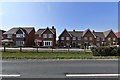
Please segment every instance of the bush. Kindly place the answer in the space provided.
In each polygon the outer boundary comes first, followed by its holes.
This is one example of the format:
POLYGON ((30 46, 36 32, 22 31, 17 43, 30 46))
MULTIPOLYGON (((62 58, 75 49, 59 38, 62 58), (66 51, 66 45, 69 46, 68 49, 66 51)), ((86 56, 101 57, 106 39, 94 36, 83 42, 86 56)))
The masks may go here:
POLYGON ((102 46, 100 47, 92 47, 91 50, 92 51, 94 56, 115 56, 120 55, 120 47, 108 47, 102 46))

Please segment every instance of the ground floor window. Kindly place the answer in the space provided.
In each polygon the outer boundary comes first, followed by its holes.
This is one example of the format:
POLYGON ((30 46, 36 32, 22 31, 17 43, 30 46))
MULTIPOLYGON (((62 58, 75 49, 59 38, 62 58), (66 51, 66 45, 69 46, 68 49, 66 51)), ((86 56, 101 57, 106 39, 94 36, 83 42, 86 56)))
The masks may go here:
POLYGON ((53 46, 53 45, 52 41, 43 41, 45 47, 46 46, 53 46))
POLYGON ((24 45, 24 41, 16 41, 16 45, 20 46, 24 45))

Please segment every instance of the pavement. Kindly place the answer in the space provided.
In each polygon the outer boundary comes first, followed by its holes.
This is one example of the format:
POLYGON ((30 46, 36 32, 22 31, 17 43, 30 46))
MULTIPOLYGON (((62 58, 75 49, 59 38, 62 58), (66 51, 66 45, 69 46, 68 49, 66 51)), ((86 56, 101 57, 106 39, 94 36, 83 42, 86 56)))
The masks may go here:
MULTIPOLYGON (((117 80, 113 78, 118 78, 118 76, 116 76, 118 74, 118 61, 117 59, 111 60, 113 59, 107 60, 108 59, 102 60, 94 60, 96 59, 90 60, 44 60, 46 59, 40 60, 36 60, 38 59, 32 60, 33 59, 25 60, 15 60, 9 59, 11 60, 2 60, 2 74, 5 75, 19 75, 15 77, 16 79, 19 78, 47 78, 45 79, 50 78, 67 78, 71 79, 76 78, 93 78, 93 79, 90 80, 94 80, 95 77, 98 80, 102 78, 109 78, 109 80, 113 80, 111 79, 117 80), (72 75, 76 74, 83 75, 90 75, 92 74, 92 76, 71 76, 67 76, 67 74, 72 74, 72 75), (112 76, 106 76, 110 74, 112 76), (98 75, 97 77, 95 74, 97 74, 98 75), (101 76, 100 77, 99 75, 103 75, 101 76), (94 75, 95 75, 94 77, 93 75, 94 75), (112 75, 116 75, 114 76, 112 75)), ((5 76, 2 78, 15 78, 13 77, 9 77, 5 76)), ((102 80, 106 80, 108 79, 104 79, 102 80)))
MULTIPOLYGON (((64 52, 68 52, 68 50, 71 51, 84 51, 84 49, 74 48, 66 49, 68 48, 59 48, 55 49, 47 48, 38 48, 38 51, 41 52, 48 52, 52 51, 50 52, 55 51, 53 52, 57 51, 64 52)), ((22 48, 22 51, 32 51, 36 52, 37 50, 37 48, 22 48)), ((6 48, 6 51, 19 51, 21 49, 19 48, 6 48)), ((0 47, 0 51, 3 51, 5 49, 2 47, 0 47)), ((86 49, 87 52, 91 52, 91 50, 90 49, 86 49)))

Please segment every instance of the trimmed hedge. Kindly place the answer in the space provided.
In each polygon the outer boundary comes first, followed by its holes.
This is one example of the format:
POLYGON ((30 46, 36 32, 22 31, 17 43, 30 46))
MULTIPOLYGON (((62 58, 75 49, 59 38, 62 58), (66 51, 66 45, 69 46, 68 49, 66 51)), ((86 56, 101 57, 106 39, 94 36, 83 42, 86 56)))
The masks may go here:
POLYGON ((92 47, 91 50, 94 56, 119 56, 120 54, 120 47, 108 47, 103 46, 99 47, 92 47))

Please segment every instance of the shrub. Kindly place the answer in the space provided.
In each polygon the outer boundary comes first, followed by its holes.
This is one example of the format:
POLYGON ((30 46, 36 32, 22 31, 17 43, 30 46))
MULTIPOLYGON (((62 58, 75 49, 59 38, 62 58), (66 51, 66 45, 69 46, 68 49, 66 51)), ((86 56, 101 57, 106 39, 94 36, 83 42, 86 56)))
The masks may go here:
POLYGON ((115 56, 120 55, 120 47, 108 47, 103 46, 99 47, 92 47, 91 50, 94 56, 115 56))

